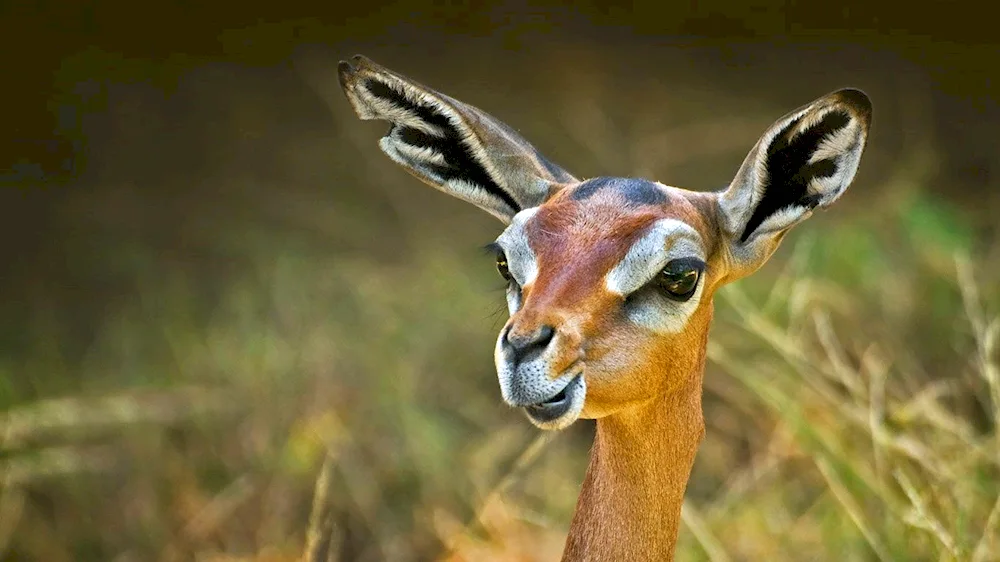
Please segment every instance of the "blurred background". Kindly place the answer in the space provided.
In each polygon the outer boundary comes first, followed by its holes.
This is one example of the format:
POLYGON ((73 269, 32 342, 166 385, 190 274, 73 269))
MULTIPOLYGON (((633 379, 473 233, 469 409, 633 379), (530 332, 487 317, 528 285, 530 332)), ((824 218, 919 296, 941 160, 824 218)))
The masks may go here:
POLYGON ((358 122, 335 82, 335 62, 357 53, 494 114, 578 177, 633 174, 700 191, 725 187, 759 134, 778 116, 837 87, 860 87, 873 98, 875 120, 859 175, 840 203, 793 232, 767 267, 718 295, 705 382, 706 435, 689 485, 679 560, 1000 560, 1000 388, 997 349, 1000 302, 1000 154, 1000 54, 992 18, 957 3, 903 11, 884 1, 817 6, 796 2, 580 3, 572 7, 539 1, 469 3, 371 2, 315 8, 293 2, 14 2, 0 3, 4 103, 0 111, 0 561, 295 560, 304 547, 318 474, 330 560, 557 560, 574 506, 594 426, 584 421, 557 435, 541 434, 501 402, 491 358, 494 336, 506 318, 501 282, 480 247, 502 228, 489 215, 419 184, 376 148, 384 125, 358 122))

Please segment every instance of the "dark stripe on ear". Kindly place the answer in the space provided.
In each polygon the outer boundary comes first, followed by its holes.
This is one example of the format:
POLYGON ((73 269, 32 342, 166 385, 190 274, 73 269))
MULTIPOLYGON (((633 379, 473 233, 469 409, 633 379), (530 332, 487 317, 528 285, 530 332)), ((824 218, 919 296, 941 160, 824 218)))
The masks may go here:
POLYGON ((837 170, 836 162, 831 159, 824 159, 810 164, 809 160, 824 139, 850 124, 850 115, 841 110, 833 110, 828 113, 816 124, 790 139, 790 134, 802 118, 791 121, 774 137, 766 151, 764 189, 763 197, 756 207, 739 240, 744 243, 758 226, 769 217, 782 209, 795 205, 813 209, 820 201, 819 195, 809 195, 806 190, 813 179, 833 176, 837 170))
POLYGON ((498 185, 462 139, 462 135, 446 115, 436 112, 433 108, 415 103, 384 83, 370 78, 363 83, 370 94, 414 113, 422 120, 441 129, 445 137, 436 137, 414 128, 395 123, 391 127, 390 134, 409 145, 419 148, 428 148, 442 155, 448 166, 424 162, 419 164, 430 169, 445 181, 458 179, 480 187, 509 206, 515 213, 522 210, 520 204, 507 192, 498 185))
POLYGON ((420 119, 437 126, 442 127, 449 126, 450 123, 446 116, 436 112, 431 108, 414 103, 405 96, 385 83, 370 78, 364 81, 364 87, 374 96, 388 101, 397 106, 413 111, 420 119))

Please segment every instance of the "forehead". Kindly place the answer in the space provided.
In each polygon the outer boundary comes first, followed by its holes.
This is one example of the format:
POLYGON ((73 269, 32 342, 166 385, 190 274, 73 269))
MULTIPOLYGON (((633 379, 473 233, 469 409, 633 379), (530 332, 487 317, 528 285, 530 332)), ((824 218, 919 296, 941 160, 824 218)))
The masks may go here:
POLYGON ((672 219, 690 226, 688 230, 698 238, 705 238, 706 219, 692 200, 692 193, 647 180, 631 178, 596 178, 565 188, 544 204, 527 220, 520 225, 528 242, 539 252, 546 248, 561 251, 568 245, 612 255, 621 255, 656 222, 663 219, 672 219))
POLYGON ((631 178, 616 178, 602 177, 587 180, 567 190, 566 194, 570 200, 580 202, 594 199, 599 202, 603 199, 610 199, 614 202, 620 202, 630 206, 637 206, 650 205, 659 206, 667 204, 670 200, 667 187, 644 179, 631 178))

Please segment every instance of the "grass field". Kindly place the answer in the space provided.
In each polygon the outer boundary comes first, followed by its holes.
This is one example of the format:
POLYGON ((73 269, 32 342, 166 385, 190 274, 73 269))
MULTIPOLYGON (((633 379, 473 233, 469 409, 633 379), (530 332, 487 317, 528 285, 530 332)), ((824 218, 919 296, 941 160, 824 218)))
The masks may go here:
MULTIPOLYGON (((191 60, 150 68, 94 51, 65 66, 66 81, 101 67, 122 84, 92 102, 104 123, 85 188, 61 202, 54 241, 20 272, 20 282, 4 303, 6 348, 0 356, 0 559, 15 561, 294 559, 303 549, 317 476, 327 461, 327 514, 335 524, 335 560, 418 561, 453 553, 462 560, 557 560, 584 468, 593 425, 585 421, 558 435, 541 434, 501 402, 491 358, 494 336, 507 315, 492 263, 478 248, 499 231, 490 217, 425 188, 389 164, 374 144, 381 129, 358 123, 316 59, 252 72, 221 64, 190 72, 191 60), (146 84, 129 82, 130 73, 153 76, 146 84)), ((678 560, 1000 560, 1000 238, 984 209, 954 201, 936 173, 934 133, 920 130, 890 152, 875 135, 857 182, 841 204, 797 229, 763 271, 719 293, 705 381, 706 435, 689 488, 678 560)), ((602 71, 602 55, 566 49, 550 56, 576 60, 573 90, 548 75, 524 87, 518 102, 504 80, 492 91, 474 59, 403 70, 515 122, 539 147, 582 175, 635 173, 706 190, 724 184, 765 125, 791 107, 710 87, 710 77, 643 81, 624 94, 602 71)), ((912 102, 901 95, 875 109, 912 102)))

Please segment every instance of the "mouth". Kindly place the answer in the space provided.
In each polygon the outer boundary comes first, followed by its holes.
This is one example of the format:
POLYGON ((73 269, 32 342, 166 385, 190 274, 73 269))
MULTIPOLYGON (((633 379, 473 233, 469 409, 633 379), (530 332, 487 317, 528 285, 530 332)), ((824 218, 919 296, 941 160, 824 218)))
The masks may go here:
POLYGON ((552 430, 564 428, 574 422, 579 416, 582 409, 586 391, 585 381, 581 372, 567 383, 565 387, 549 398, 541 402, 523 407, 530 421, 539 428, 552 430))

